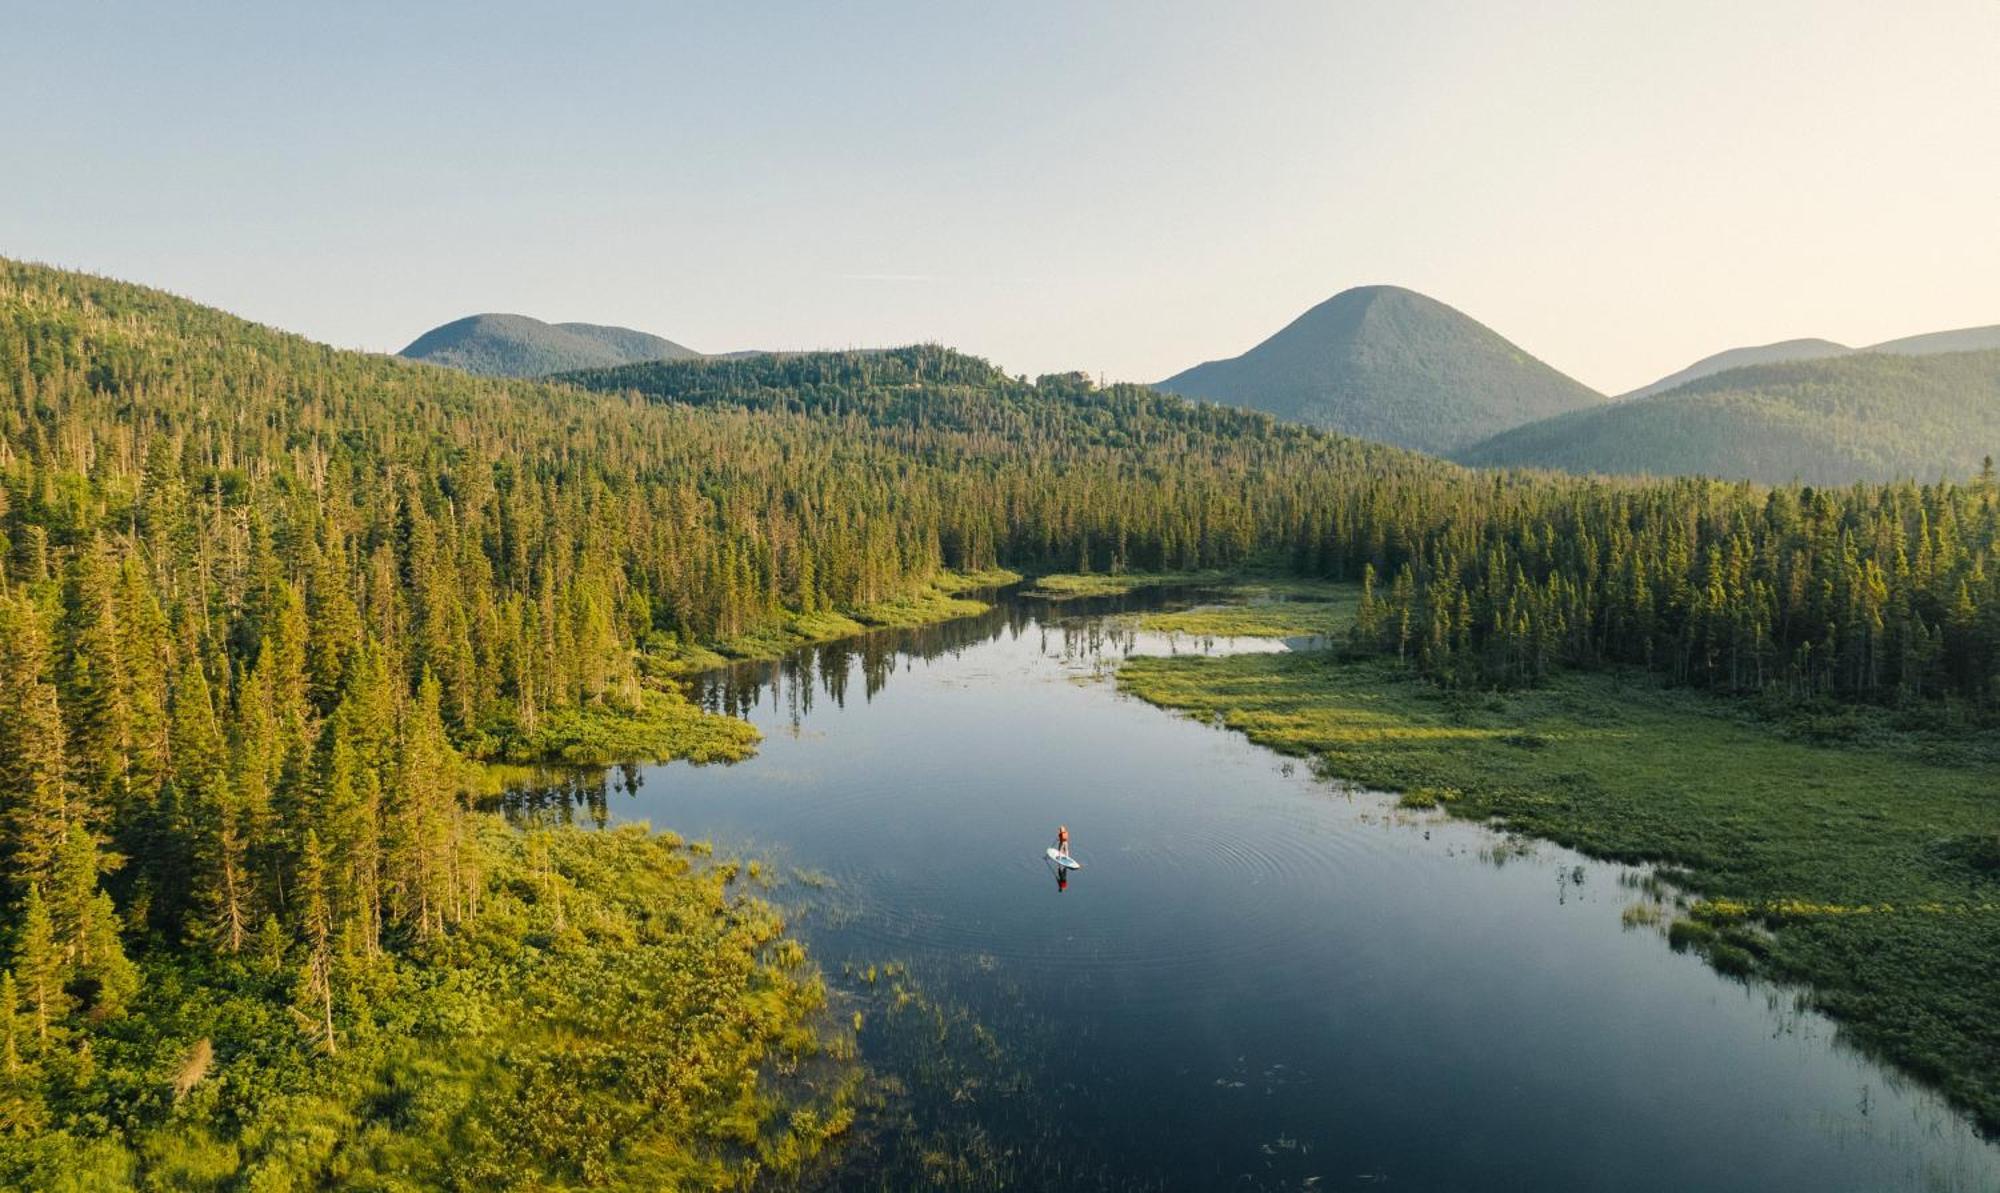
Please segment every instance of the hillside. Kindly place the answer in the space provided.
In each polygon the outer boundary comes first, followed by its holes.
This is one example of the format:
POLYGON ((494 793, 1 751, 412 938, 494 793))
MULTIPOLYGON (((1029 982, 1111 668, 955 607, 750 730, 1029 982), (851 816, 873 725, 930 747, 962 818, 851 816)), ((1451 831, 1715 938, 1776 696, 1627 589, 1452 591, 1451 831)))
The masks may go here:
POLYGON ((626 364, 649 360, 690 358, 700 353, 656 335, 621 327, 579 323, 552 324, 518 314, 480 314, 450 322, 423 334, 397 354, 405 358, 451 367, 483 376, 536 377, 564 371, 626 364))
POLYGON ((1490 329, 1441 302, 1396 286, 1372 286, 1347 290, 1309 310, 1285 328, 1238 357, 1201 364, 1158 383, 1159 389, 1205 400, 1260 409, 1283 418, 1433 453, 1449 453, 1517 425, 1602 404, 1605 397, 1547 366, 1490 329))
POLYGON ((1457 455, 1467 465, 1549 468, 1579 473, 1698 474, 1775 483, 1797 480, 1818 484, 1972 475, 1988 454, 2000 454, 2000 350, 1932 355, 1902 355, 1880 352, 1754 366, 1716 373, 1654 396, 1550 419, 1502 433, 1457 455))

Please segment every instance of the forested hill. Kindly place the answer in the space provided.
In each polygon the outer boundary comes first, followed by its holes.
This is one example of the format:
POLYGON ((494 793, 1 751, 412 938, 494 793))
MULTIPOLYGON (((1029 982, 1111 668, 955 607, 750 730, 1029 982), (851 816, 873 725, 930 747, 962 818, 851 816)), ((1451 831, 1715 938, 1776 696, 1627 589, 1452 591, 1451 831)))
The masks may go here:
POLYGON ((1281 417, 1366 438, 1440 454, 1450 453, 1512 427, 1605 402, 1603 395, 1559 373, 1488 328, 1443 303, 1395 286, 1372 286, 1348 290, 1312 308, 1282 330, 1238 357, 1198 365, 1157 384, 1163 390, 1211 401, 1266 410, 1281 417))
POLYGON ((1197 403, 1141 385, 1116 384, 1100 388, 1083 373, 1049 374, 1033 380, 1010 376, 988 362, 935 344, 883 350, 760 355, 729 359, 660 362, 562 375, 558 380, 609 393, 637 393, 653 399, 700 407, 733 407, 848 422, 870 434, 925 430, 935 439, 928 444, 902 437, 884 441, 928 457, 937 448, 959 455, 1034 455, 1046 452, 1052 461, 1098 453, 1121 468, 1150 468, 1177 451, 1211 459, 1246 452, 1268 460, 1416 474, 1441 474, 1450 470, 1394 447, 1313 431, 1256 411, 1197 403))
POLYGON ((1665 393, 1553 418, 1508 431, 1458 454, 1468 464, 1552 468, 1581 473, 1697 474, 1780 483, 1797 480, 1818 484, 1973 476, 1988 455, 2000 455, 2000 350, 1926 355, 1869 353, 1734 369, 1701 378, 1665 393))
POLYGON ((482 314, 459 319, 428 331, 402 350, 400 356, 487 376, 534 377, 565 371, 659 359, 689 358, 699 353, 659 336, 626 328, 575 322, 555 324, 516 314, 482 314))

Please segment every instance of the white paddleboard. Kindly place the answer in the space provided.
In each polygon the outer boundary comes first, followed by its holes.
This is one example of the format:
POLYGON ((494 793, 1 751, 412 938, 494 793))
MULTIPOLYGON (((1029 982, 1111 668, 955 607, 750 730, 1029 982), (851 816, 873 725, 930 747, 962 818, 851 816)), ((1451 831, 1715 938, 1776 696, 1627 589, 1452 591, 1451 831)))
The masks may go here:
POLYGON ((1075 870, 1082 868, 1082 864, 1066 854, 1059 852, 1055 847, 1049 847, 1046 851, 1046 855, 1049 861, 1062 868, 1075 870))

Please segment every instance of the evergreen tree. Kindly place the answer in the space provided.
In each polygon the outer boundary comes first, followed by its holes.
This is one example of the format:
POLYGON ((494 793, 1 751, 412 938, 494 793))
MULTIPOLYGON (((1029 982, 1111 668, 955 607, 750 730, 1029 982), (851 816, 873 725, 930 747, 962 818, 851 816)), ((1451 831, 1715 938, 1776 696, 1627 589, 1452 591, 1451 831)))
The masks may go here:
POLYGON ((190 894, 202 915, 191 927, 195 935, 225 952, 239 952, 250 931, 255 911, 244 814, 230 783, 228 760, 204 670, 198 661, 182 666, 173 691, 173 763, 170 798, 174 818, 190 844, 193 869, 190 894))
POLYGON ((306 832, 299 864, 299 907, 298 930, 304 953, 294 1012, 319 1047, 331 1055, 338 1051, 333 1015, 333 925, 327 890, 327 872, 316 833, 306 832))
POLYGON ((31 1018, 38 1049, 45 1049, 68 1013, 69 1000, 64 983, 64 967, 53 924, 38 884, 31 884, 22 903, 12 973, 18 976, 22 996, 31 1018))
POLYGON ((3 810, 8 877, 15 892, 51 881, 73 815, 64 748, 64 728, 56 690, 47 678, 48 654, 40 613, 27 601, 0 597, 0 799, 3 810))

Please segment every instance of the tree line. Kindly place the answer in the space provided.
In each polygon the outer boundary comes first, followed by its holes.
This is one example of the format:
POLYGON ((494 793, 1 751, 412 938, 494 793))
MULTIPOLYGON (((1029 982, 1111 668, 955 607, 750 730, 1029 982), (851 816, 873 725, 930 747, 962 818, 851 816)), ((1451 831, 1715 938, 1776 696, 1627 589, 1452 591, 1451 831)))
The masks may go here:
POLYGON ((1497 479, 1488 500, 1472 508, 1447 503, 1421 532, 1365 558, 1357 642, 1395 653, 1448 683, 1477 686, 1533 683, 1555 666, 1637 665, 1661 671, 1675 681, 1734 692, 1774 692, 1794 699, 1834 699, 1907 704, 1945 697, 1987 714, 2000 698, 2000 579, 1991 562, 2000 523, 2000 493, 1990 461, 1974 482, 1762 489, 1698 479, 1623 484, 1542 478, 1524 486, 1497 479))

